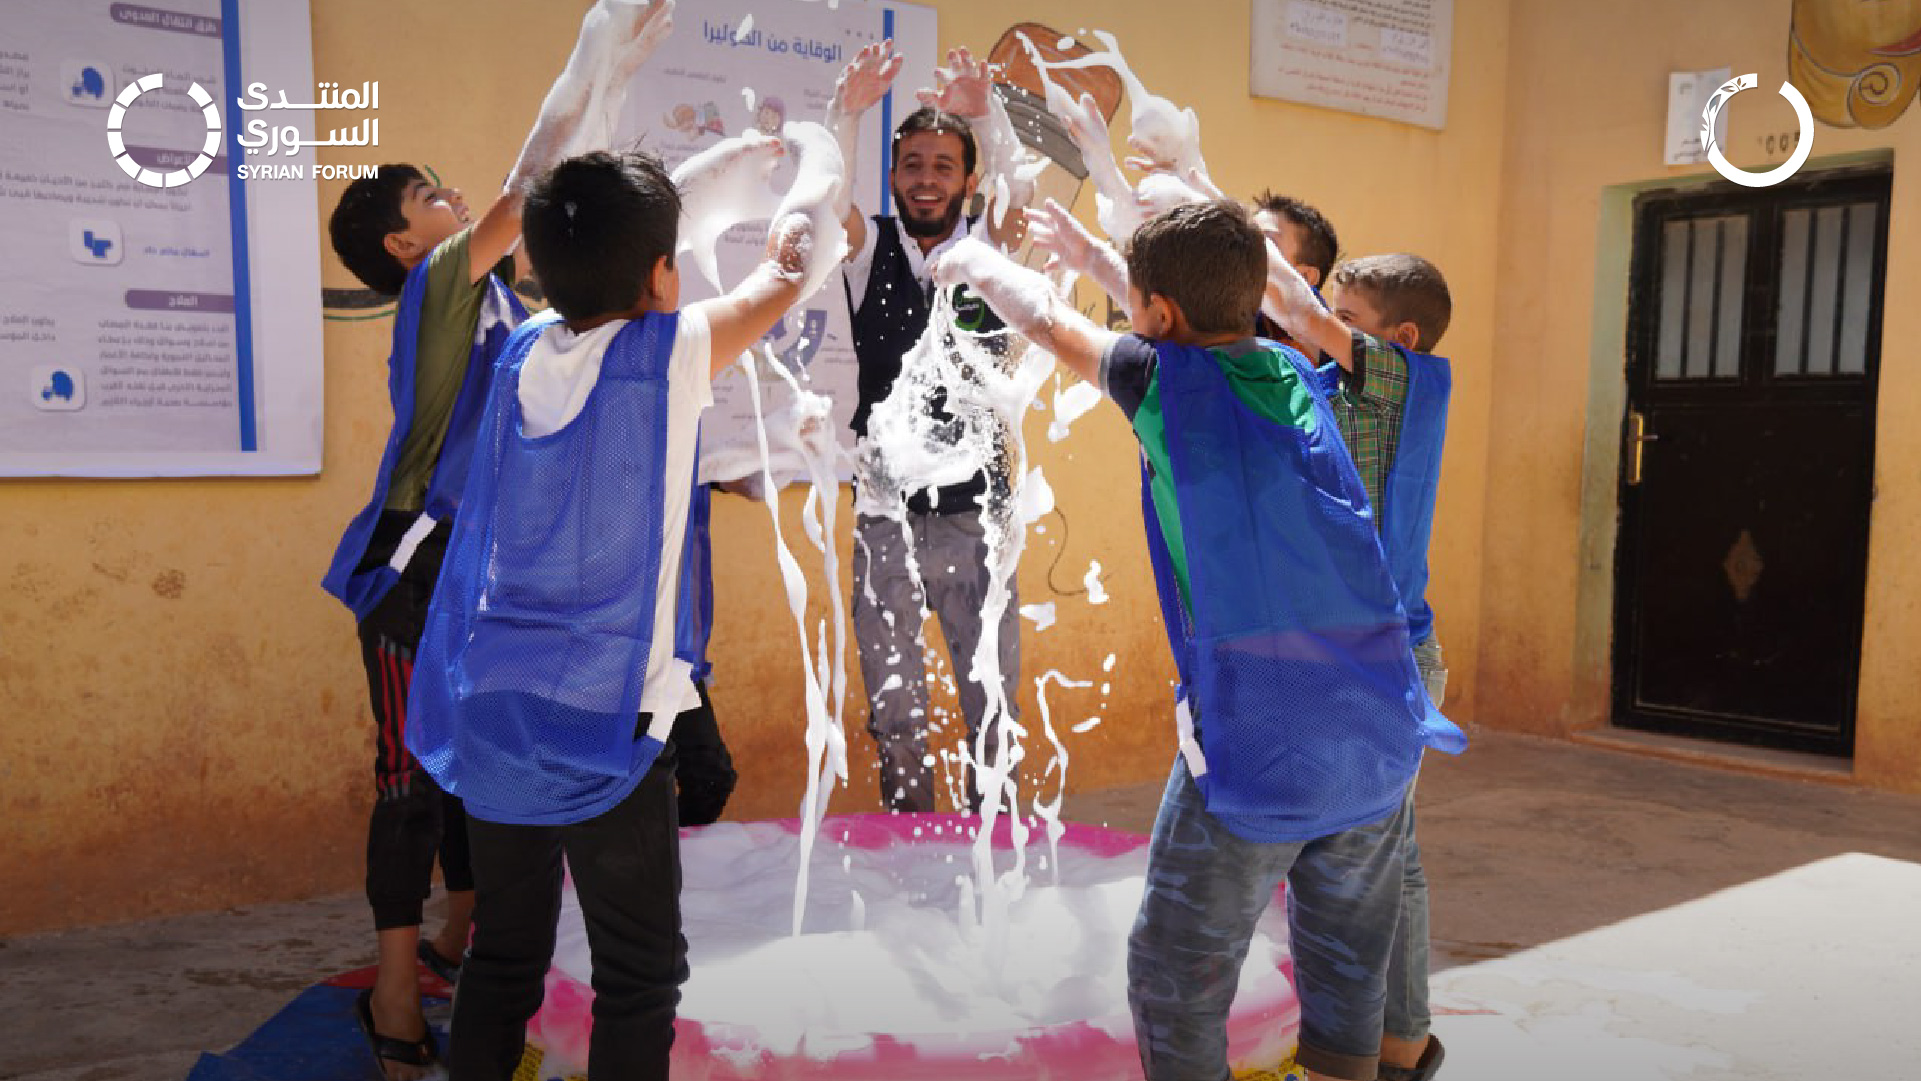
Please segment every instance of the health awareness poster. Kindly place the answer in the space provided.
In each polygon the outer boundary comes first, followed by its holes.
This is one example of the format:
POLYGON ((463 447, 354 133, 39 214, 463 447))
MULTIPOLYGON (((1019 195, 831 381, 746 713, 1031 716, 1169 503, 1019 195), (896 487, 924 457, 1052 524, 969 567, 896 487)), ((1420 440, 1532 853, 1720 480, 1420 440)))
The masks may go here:
MULTIPOLYGON (((787 120, 822 120, 840 72, 862 46, 891 37, 905 59, 890 96, 864 116, 859 159, 850 169, 855 204, 864 214, 891 213, 886 172, 891 131, 917 105, 915 90, 931 86, 938 59, 935 11, 916 5, 855 0, 784 0, 680 0, 669 41, 634 78, 623 112, 618 141, 635 142, 661 156, 670 168, 719 141, 752 128, 771 131, 787 120)), ((812 299, 785 316, 767 342, 810 391, 829 397, 841 441, 851 446, 849 423, 856 404, 856 369, 842 276, 835 273, 812 299)), ((703 417, 701 480, 724 482, 759 472, 761 459, 745 367, 737 365, 715 382, 715 404, 703 417)), ((767 222, 737 225, 722 237, 719 263, 723 288, 739 282, 763 258, 767 222)), ((792 391, 760 362, 762 410, 771 418, 792 402, 792 391)), ((682 304, 714 294, 689 260, 682 268, 682 304)), ((799 458, 789 458, 773 449, 775 477, 785 480, 800 475, 799 458)), ((782 189, 792 177, 785 167, 772 183, 782 189)))
MULTIPOLYGON (((153 5, 94 0, 9 4, 0 50, 0 225, 9 255, 0 276, 0 475, 109 477, 310 474, 320 467, 322 405, 318 235, 310 161, 259 180, 240 178, 249 113, 237 105, 234 88, 258 81, 276 103, 315 104, 307 0, 160 0, 153 5)), ((272 114, 275 135, 315 146, 313 109, 292 107, 272 114)))

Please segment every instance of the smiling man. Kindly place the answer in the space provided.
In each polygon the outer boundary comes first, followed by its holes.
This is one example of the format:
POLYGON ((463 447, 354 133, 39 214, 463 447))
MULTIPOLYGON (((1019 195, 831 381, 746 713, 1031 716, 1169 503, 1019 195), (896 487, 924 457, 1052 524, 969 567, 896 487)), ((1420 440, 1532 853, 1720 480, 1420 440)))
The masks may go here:
MULTIPOLYGON (((893 134, 890 189, 898 214, 865 216, 849 202, 842 205, 850 252, 843 272, 858 364, 858 402, 851 427, 864 442, 870 413, 891 391, 906 355, 924 334, 934 305, 929 263, 980 224, 964 212, 984 180, 1010 192, 1009 205, 987 225, 993 243, 1010 250, 1020 244, 1028 186, 1016 176, 1020 147, 984 63, 957 48, 937 75, 938 89, 920 93, 923 107, 908 116, 893 134)), ((949 649, 970 746, 982 723, 989 695, 972 670, 989 578, 979 509, 987 483, 984 471, 966 481, 916 492, 904 508, 924 590, 910 572, 903 531, 872 493, 856 492, 854 627, 869 704, 869 728, 879 751, 881 797, 890 810, 936 810, 934 758, 928 751, 929 711, 920 630, 924 605, 938 616, 949 649)), ((860 116, 886 94, 901 64, 889 41, 864 48, 842 74, 827 118, 850 162, 860 116)), ((1018 683, 1018 598, 1009 599, 999 629, 999 665, 1012 720, 1018 683)), ((957 286, 953 306, 958 329, 975 333, 999 332, 1004 323, 978 299, 957 286)), ((938 420, 948 418, 938 393, 925 406, 938 420)), ((969 781, 968 802, 977 808, 980 798, 969 781)))

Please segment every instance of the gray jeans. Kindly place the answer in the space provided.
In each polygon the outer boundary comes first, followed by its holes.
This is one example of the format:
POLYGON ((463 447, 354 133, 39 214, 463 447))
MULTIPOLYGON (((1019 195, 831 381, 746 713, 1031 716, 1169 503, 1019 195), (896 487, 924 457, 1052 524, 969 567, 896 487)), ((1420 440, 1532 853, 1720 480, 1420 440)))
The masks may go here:
MULTIPOLYGON (((923 595, 908 570, 902 529, 893 519, 862 515, 856 518, 853 563, 853 626, 869 708, 868 729, 879 751, 883 802, 894 811, 935 811, 935 775, 928 747, 930 725, 922 624, 923 595)), ((949 650, 970 747, 974 747, 988 700, 983 685, 974 679, 973 656, 982 635, 982 605, 990 582, 979 512, 943 515, 910 513, 906 515, 927 606, 938 619, 949 650)), ((1011 595, 999 624, 998 656, 1010 720, 1018 720, 1019 638, 1018 596, 1011 595)), ((971 778, 967 781, 970 806, 979 805, 971 778)), ((942 733, 947 744, 958 742, 958 734, 942 733)))
MULTIPOLYGON (((1414 1042, 1426 1036, 1432 1024, 1429 1003, 1430 947, 1429 891, 1417 840, 1413 785, 1410 786, 1404 813, 1408 823, 1401 905, 1395 947, 1389 961, 1384 1016, 1384 1032, 1390 1036, 1414 1042)), ((1438 637, 1433 634, 1413 647, 1415 659, 1428 693, 1437 709, 1443 706, 1448 675, 1438 637)))

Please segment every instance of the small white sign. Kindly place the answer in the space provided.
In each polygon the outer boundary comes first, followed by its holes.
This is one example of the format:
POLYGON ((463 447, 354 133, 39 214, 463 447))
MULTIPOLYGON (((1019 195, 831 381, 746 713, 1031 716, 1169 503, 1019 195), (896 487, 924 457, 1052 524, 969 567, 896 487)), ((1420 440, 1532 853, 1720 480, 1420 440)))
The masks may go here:
POLYGON ((1316 44, 1338 48, 1346 48, 1348 18, 1346 13, 1309 0, 1291 0, 1287 9, 1287 30, 1290 35, 1316 44))
MULTIPOLYGON (((1702 141, 1703 114, 1708 101, 1719 88, 1731 78, 1731 67, 1705 71, 1670 73, 1664 162, 1668 165, 1699 165, 1709 163, 1708 150, 1702 141)), ((1725 146, 1727 118, 1724 109, 1715 120, 1715 140, 1725 146)))

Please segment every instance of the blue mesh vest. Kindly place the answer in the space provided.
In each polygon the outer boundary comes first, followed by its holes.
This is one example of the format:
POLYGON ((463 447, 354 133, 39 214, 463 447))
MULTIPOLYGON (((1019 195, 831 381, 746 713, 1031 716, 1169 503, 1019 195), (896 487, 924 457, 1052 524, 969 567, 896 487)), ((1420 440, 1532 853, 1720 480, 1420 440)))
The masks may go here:
POLYGON ((1280 350, 1294 377, 1311 391, 1311 408, 1292 425, 1265 418, 1244 404, 1207 349, 1158 344, 1157 380, 1177 506, 1159 509, 1143 476, 1143 514, 1163 612, 1182 682, 1181 708, 1196 730, 1182 745, 1208 808, 1235 831, 1263 840, 1307 840, 1379 820, 1397 807, 1426 747, 1458 752, 1465 739, 1427 700, 1412 655, 1407 623, 1359 482, 1317 374, 1297 352, 1280 350), (1169 552, 1154 514, 1178 512, 1189 579, 1190 602, 1183 605, 1169 552), (1248 831, 1236 819, 1259 819, 1259 831, 1248 831))
MULTIPOLYGON (((424 260, 409 272, 396 310, 389 364, 389 396, 394 419, 368 504, 349 522, 322 582, 323 589, 351 608, 357 620, 366 617, 399 579, 404 560, 399 559, 368 568, 361 567, 387 497, 393 471, 413 423, 415 400, 415 365, 422 302, 425 294, 428 263, 424 260)), ((494 295, 487 303, 506 316, 508 323, 485 324, 473 347, 426 496, 423 519, 444 520, 458 509, 473 449, 474 434, 487 399, 492 369, 513 327, 527 318, 526 310, 498 278, 490 274, 486 282, 494 295)))
MULTIPOLYGON (((901 370, 902 360, 921 338, 931 314, 930 297, 915 274, 894 217, 875 215, 869 220, 876 239, 866 290, 857 306, 845 278, 857 364, 857 405, 849 427, 860 437, 865 437, 871 408, 888 396, 901 370)), ((927 492, 916 492, 907 500, 910 511, 948 514, 975 509, 987 486, 984 473, 970 480, 936 489, 931 497, 927 492)), ((991 333, 1005 329, 1005 323, 982 301, 962 286, 956 286, 956 324, 960 329, 976 333, 991 333)), ((947 420, 944 393, 936 393, 927 406, 937 419, 947 420)), ((970 228, 976 219, 968 218, 970 228)))
POLYGON ((690 499, 680 590, 676 607, 676 643, 690 652, 685 655, 693 666, 693 679, 705 681, 713 667, 706 656, 713 620, 713 592, 710 526, 711 516, 711 491, 696 479, 690 499))
POLYGON ((1407 363, 1409 382, 1399 445, 1384 486, 1380 511, 1380 532, 1391 571, 1406 610, 1411 641, 1422 642, 1432 634, 1434 615, 1425 593, 1429 578, 1427 554, 1432 530, 1451 389, 1451 369, 1447 359, 1401 349, 1407 363))
MULTIPOLYGON (((534 439, 522 435, 518 395, 521 369, 534 343, 559 320, 549 312, 516 330, 503 353, 475 448, 468 483, 418 655, 409 706, 408 748, 445 790, 466 800, 469 812, 486 821, 560 825, 592 818, 624 800, 659 755, 672 718, 655 718, 651 733, 637 728, 652 638, 662 543, 668 404, 667 373, 679 316, 659 313, 628 323, 608 342, 597 381, 579 414, 558 431, 534 439)), ((691 663, 690 646, 677 634, 675 655, 691 663)))

